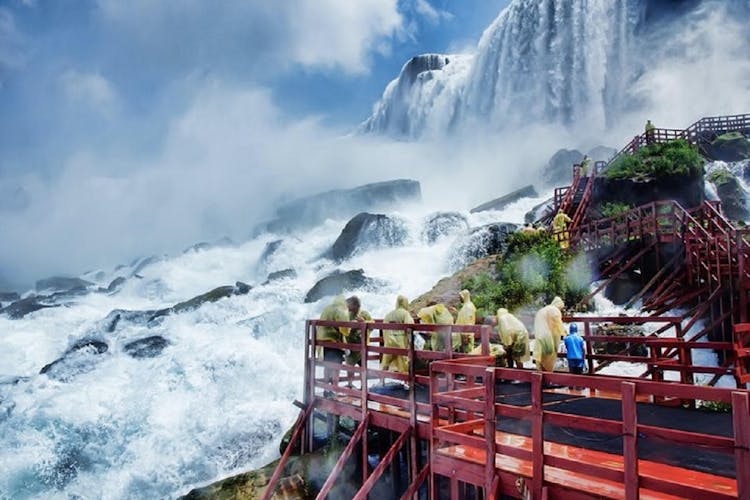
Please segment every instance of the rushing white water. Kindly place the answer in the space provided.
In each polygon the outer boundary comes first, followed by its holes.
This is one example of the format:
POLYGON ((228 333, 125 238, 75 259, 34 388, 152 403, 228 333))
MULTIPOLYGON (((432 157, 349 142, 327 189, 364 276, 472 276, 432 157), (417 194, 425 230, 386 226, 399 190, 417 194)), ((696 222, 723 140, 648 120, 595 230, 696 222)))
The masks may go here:
MULTIPOLYGON (((304 296, 316 281, 336 269, 364 269, 367 276, 383 281, 379 288, 357 291, 366 309, 379 318, 392 308, 398 292, 414 298, 449 273, 458 234, 447 235, 429 246, 421 235, 428 209, 419 208, 389 215, 403 219, 409 233, 402 246, 369 250, 338 265, 321 256, 338 236, 346 220, 329 220, 318 227, 285 238, 275 253, 263 262, 259 260, 268 242, 281 238, 267 233, 238 246, 216 247, 164 258, 143 268, 115 294, 91 293, 61 307, 40 310, 14 321, 0 314, 0 498, 172 498, 197 485, 266 464, 277 456, 280 438, 299 412, 291 403, 302 394, 304 319, 317 316, 328 299, 304 305, 304 296), (150 310, 167 307, 238 279, 255 286, 248 294, 229 297, 152 323, 121 320, 110 334, 104 319, 113 309, 150 310), (64 377, 38 373, 42 367, 60 357, 81 338, 106 342, 108 351, 62 367, 64 377), (157 357, 135 359, 124 352, 125 343, 159 334, 170 343, 157 357), (269 272, 294 268, 298 277, 261 285, 269 272)), ((472 227, 495 221, 522 221, 523 215, 543 198, 518 201, 503 211, 465 215, 472 227)), ((104 287, 116 276, 131 276, 138 263, 114 271, 86 273, 104 287)))

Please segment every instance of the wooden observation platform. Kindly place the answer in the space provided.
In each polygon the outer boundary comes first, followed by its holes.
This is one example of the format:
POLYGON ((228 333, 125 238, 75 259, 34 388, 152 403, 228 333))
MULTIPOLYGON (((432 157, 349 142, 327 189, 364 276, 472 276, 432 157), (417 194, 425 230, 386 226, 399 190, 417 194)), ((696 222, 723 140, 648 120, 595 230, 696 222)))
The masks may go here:
MULTIPOLYGON (((498 338, 490 326, 353 323, 312 320, 306 321, 304 402, 290 441, 268 485, 264 499, 273 498, 291 453, 313 453, 325 439, 344 436, 344 446, 332 458, 323 483, 310 485, 318 498, 485 499, 505 498, 750 499, 750 394, 745 388, 750 379, 750 231, 734 227, 722 214, 720 204, 707 202, 688 209, 673 201, 653 202, 612 218, 597 217, 590 207, 595 178, 608 164, 598 162, 585 177, 575 165, 572 186, 556 190, 552 214, 562 209, 572 220, 565 233, 573 250, 613 252, 593 296, 621 273, 653 257, 659 270, 630 301, 641 301, 641 317, 569 316, 564 321, 582 323, 588 375, 501 368, 489 354, 489 340, 498 338), (599 324, 655 324, 653 334, 615 338, 626 347, 620 353, 598 354, 592 348, 595 342, 613 342, 613 338, 595 334, 599 324), (317 341, 316 326, 345 326, 362 331, 360 344, 317 341), (327 362, 315 354, 322 347, 360 352, 362 361, 356 365, 327 362), (382 329, 406 330, 410 343, 408 349, 384 348, 382 329), (452 352, 451 334, 473 335, 481 355, 452 352), (408 357, 409 374, 380 370, 380 359, 386 354, 408 357), (627 362, 638 368, 638 376, 629 378, 604 375, 600 371, 612 362, 627 362), (718 351, 721 366, 694 365, 695 349, 718 351), (417 333, 424 338, 442 337, 442 351, 418 350, 414 342, 417 333), (659 262, 658 246, 667 244, 679 249, 667 262, 659 262), (738 388, 712 387, 725 374, 733 378, 738 388), (707 385, 695 385, 696 373, 711 377, 707 385), (729 411, 706 411, 705 406, 722 407, 729 411), (632 346, 643 347, 634 356, 632 346)), ((659 129, 635 138, 618 155, 634 151, 650 143, 683 138, 696 145, 732 130, 750 134, 750 114, 702 119, 684 130, 659 129)))

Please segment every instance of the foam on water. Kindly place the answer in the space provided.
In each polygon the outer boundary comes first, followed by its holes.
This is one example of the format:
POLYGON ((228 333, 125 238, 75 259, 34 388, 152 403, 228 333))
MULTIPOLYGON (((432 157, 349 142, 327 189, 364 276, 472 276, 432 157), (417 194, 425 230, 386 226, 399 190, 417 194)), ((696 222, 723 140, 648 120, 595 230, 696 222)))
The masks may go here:
MULTIPOLYGON (((101 287, 120 275, 128 278, 117 294, 91 293, 61 307, 40 310, 16 321, 0 317, 0 498, 172 498, 197 485, 265 464, 277 457, 279 440, 299 412, 291 403, 302 396, 304 319, 317 316, 327 300, 304 305, 304 295, 318 280, 336 269, 364 269, 366 275, 383 283, 381 287, 359 291, 364 307, 378 318, 393 308, 396 294, 403 293, 412 298, 430 289, 437 280, 450 274, 448 260, 457 235, 445 236, 429 246, 420 235, 430 208, 424 207, 390 215, 403 219, 409 235, 400 247, 369 250, 339 264, 321 257, 338 236, 346 220, 329 220, 314 229, 291 236, 264 234, 241 245, 189 250, 175 257, 160 257, 138 270, 139 261, 106 273, 89 273, 101 287), (255 286, 248 294, 229 297, 155 322, 121 320, 112 333, 103 319, 114 309, 154 311, 239 280, 255 286), (64 381, 38 372, 44 366, 59 358, 80 339, 96 339, 109 345, 106 353, 86 355, 85 364, 75 365, 64 381), (165 337, 169 344, 157 357, 134 359, 123 350, 127 343, 153 335, 165 337), (293 267, 298 277, 263 284, 269 272, 293 267), (284 240, 266 261, 259 260, 268 242, 284 240)), ((541 200, 526 199, 498 212, 463 214, 472 226, 499 221, 521 222, 525 212, 541 200)))

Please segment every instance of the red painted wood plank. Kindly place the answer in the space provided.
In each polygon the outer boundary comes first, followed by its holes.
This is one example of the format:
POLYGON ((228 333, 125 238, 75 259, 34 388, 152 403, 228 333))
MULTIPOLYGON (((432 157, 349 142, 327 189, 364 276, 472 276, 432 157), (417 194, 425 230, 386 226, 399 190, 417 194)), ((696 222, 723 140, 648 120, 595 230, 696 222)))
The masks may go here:
POLYGON ((637 436, 636 385, 631 382, 622 382, 622 412, 623 420, 622 424, 623 436, 624 468, 625 496, 626 500, 637 500, 639 487, 637 436))
POLYGON ((383 457, 378 465, 373 471, 369 478, 365 482, 354 497, 353 500, 366 500, 367 496, 386 469, 391 463, 396 455, 408 438, 411 432, 411 428, 403 432, 393 444, 388 451, 383 457))
POLYGON ((365 419, 360 424, 339 458, 329 476, 316 497, 316 500, 324 500, 334 485, 337 478, 343 469, 347 460, 353 452, 356 445, 366 431, 369 419, 369 412, 365 419))
POLYGON ((429 473, 430 467, 427 463, 419 473, 414 480, 409 486, 406 491, 402 496, 400 500, 409 500, 417 494, 419 489, 422 485, 426 479, 429 473))
POLYGON ((533 469, 532 480, 532 490, 534 498, 540 498, 542 494, 542 489, 545 481, 544 474, 544 435, 543 431, 544 415, 542 408, 543 403, 542 394, 543 377, 542 373, 536 372, 532 377, 531 395, 533 416, 532 423, 532 465, 533 469))

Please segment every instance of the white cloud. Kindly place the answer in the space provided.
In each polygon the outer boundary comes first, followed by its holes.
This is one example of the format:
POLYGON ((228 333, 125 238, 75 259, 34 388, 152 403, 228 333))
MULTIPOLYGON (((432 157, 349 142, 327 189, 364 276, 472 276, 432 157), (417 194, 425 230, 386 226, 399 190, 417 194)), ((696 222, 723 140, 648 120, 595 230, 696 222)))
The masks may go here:
POLYGON ((403 28, 404 20, 398 9, 398 0, 286 0, 278 3, 265 0, 230 0, 219 2, 205 2, 197 0, 133 0, 126 2, 118 0, 98 0, 100 18, 127 40, 153 57, 170 58, 165 64, 201 63, 214 69, 225 62, 257 69, 271 74, 297 64, 310 68, 337 69, 353 74, 367 72, 370 54, 389 42, 403 28))
POLYGON ((443 20, 449 20, 453 18, 452 14, 446 11, 436 9, 426 0, 415 0, 415 8, 416 12, 425 18, 425 19, 433 24, 437 24, 443 20))
POLYGON ((67 70, 61 75, 60 80, 64 94, 71 104, 85 106, 90 110, 107 117, 112 117, 119 107, 119 98, 113 86, 108 80, 98 73, 86 73, 73 70, 67 70))
POLYGON ((21 66, 25 63, 27 57, 24 46, 24 38, 19 31, 16 26, 15 20, 11 12, 7 9, 0 7, 0 88, 7 72, 21 66))

